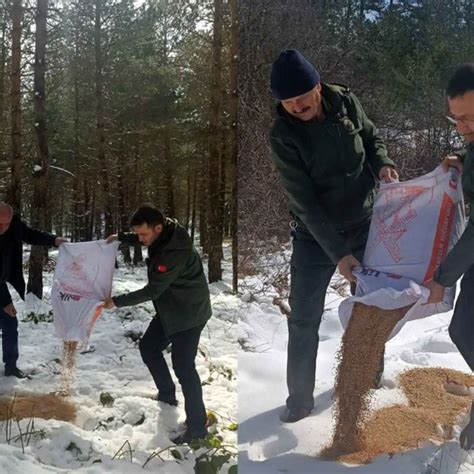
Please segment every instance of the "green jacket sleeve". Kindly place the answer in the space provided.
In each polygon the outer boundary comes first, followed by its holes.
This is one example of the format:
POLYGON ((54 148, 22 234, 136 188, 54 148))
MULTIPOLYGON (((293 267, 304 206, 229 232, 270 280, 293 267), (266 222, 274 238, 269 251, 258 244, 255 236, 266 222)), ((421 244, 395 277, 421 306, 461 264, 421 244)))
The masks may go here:
POLYGON ((369 163, 378 180, 380 171, 383 166, 390 166, 395 168, 395 164, 388 156, 386 146, 382 138, 378 135, 376 127, 373 123, 367 116, 358 98, 353 94, 350 95, 353 100, 357 110, 357 113, 362 125, 362 129, 360 133, 363 141, 366 154, 369 163))
MULTIPOLYGON (((452 287, 456 282, 474 263, 474 213, 471 211, 470 217, 466 228, 460 238, 448 254, 445 260, 440 264, 433 277, 434 281, 445 287, 452 287)), ((471 208, 473 211, 474 202, 471 201, 471 208)))
POLYGON ((283 182, 284 187, 296 213, 316 240, 330 257, 335 264, 343 257, 351 253, 344 237, 339 234, 329 219, 324 209, 318 201, 314 188, 314 184, 297 150, 289 144, 271 134, 270 143, 273 151, 272 156, 283 182))
POLYGON ((150 263, 151 267, 149 271, 149 281, 147 285, 141 289, 127 294, 119 295, 112 298, 117 307, 130 306, 136 305, 144 302, 158 299, 180 275, 185 265, 190 254, 188 250, 178 250, 166 252, 163 256, 156 258, 150 263))
POLYGON ((461 162, 462 163, 464 163, 468 153, 468 147, 461 149, 453 152, 453 155, 457 156, 461 162))
POLYGON ((462 149, 453 153, 464 163, 463 182, 463 190, 466 197, 470 202, 470 212, 467 226, 462 235, 458 241, 448 254, 435 273, 433 279, 438 283, 445 287, 451 287, 474 263, 474 185, 474 171, 471 153, 473 153, 471 144, 462 149))
POLYGON ((139 240, 137 235, 133 233, 118 232, 118 240, 122 243, 133 246, 134 245, 142 243, 139 240))

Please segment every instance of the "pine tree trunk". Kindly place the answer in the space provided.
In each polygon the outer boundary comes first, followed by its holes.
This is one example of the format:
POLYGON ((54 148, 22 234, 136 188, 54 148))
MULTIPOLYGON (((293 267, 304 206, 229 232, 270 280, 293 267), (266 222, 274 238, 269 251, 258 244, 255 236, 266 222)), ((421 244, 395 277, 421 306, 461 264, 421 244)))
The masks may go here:
MULTIPOLYGON (((218 204, 220 208, 220 217, 219 228, 221 233, 220 238, 221 243, 220 248, 220 260, 223 260, 223 247, 222 243, 225 235, 225 225, 226 215, 225 211, 226 183, 226 165, 228 149, 227 130, 227 123, 221 127, 219 153, 220 151, 219 176, 219 199, 218 204)), ((224 97, 224 89, 223 92, 223 99, 224 97)))
POLYGON ((208 215, 209 217, 208 190, 207 181, 205 177, 201 176, 199 179, 199 185, 198 196, 199 230, 200 245, 201 245, 203 254, 208 255, 209 251, 209 247, 208 230, 209 226, 208 215))
POLYGON ((138 264, 143 262, 142 248, 140 244, 136 244, 133 249, 134 250, 133 257, 133 265, 138 265, 138 264))
MULTIPOLYGON (((3 11, 2 26, 0 68, 0 130, 4 131, 7 130, 7 120, 5 110, 6 106, 5 101, 5 88, 6 74, 7 52, 6 32, 7 26, 7 10, 5 7, 3 11)), ((7 140, 6 133, 0 133, 0 195, 5 196, 5 187, 7 183, 5 178, 8 174, 8 167, 9 163, 7 152, 7 140)))
MULTIPOLYGON (((139 167, 140 161, 140 141, 137 135, 135 147, 134 165, 133 186, 133 191, 132 195, 133 203, 133 207, 137 208, 140 203, 141 205, 142 195, 141 189, 138 177, 140 169, 139 167)), ((133 247, 133 265, 137 265, 143 262, 142 247, 139 243, 133 247)), ((126 228, 128 230, 128 220, 126 228)))
MULTIPOLYGON (((165 213, 170 216, 175 217, 176 213, 175 205, 174 188, 172 168, 171 157, 171 142, 170 131, 168 123, 166 125, 165 124, 164 141, 165 170, 166 199, 166 206, 165 213)), ((168 117, 165 119, 169 122, 171 119, 168 117)))
MULTIPOLYGON (((94 217, 94 234, 95 240, 100 240, 103 236, 105 232, 104 233, 103 226, 103 221, 101 216, 100 207, 98 210, 96 207, 96 211, 94 217)), ((95 195, 95 201, 97 206, 97 198, 95 195)))
MULTIPOLYGON (((47 139, 45 96, 46 50, 47 34, 47 22, 48 0, 37 0, 35 41, 34 86, 34 109, 35 121, 34 125, 37 141, 37 147, 33 176, 33 195, 31 211, 31 223, 34 228, 46 229, 48 193, 49 159, 47 139)), ((31 292, 41 299, 43 294, 43 270, 44 248, 33 244, 29 264, 29 275, 27 287, 27 292, 31 292)))
MULTIPOLYGON (((121 231, 125 230, 128 226, 128 216, 125 207, 125 192, 123 178, 121 169, 119 171, 117 176, 118 182, 118 202, 119 220, 120 220, 119 227, 121 231)), ((122 245, 122 252, 125 264, 131 264, 131 260, 130 245, 122 245)))
POLYGON ((192 241, 194 244, 195 234, 196 222, 197 200, 197 184, 198 178, 197 180, 196 174, 194 174, 193 185, 192 210, 191 213, 191 227, 190 232, 192 241))
POLYGON ((80 189, 80 182, 78 177, 76 173, 76 178, 74 178, 73 185, 73 189, 72 196, 73 204, 72 208, 73 212, 72 220, 71 239, 73 242, 77 242, 81 240, 81 221, 80 217, 81 211, 79 191, 80 189))
MULTIPOLYGON (((101 177, 102 201, 104 214, 105 230, 104 228, 105 235, 109 235, 113 233, 112 209, 110 192, 109 175, 106 158, 105 149, 104 109, 104 89, 103 66, 102 39, 102 31, 101 27, 102 17, 102 0, 95 0, 95 15, 94 34, 95 56, 95 83, 96 105, 97 154, 100 169, 101 177)), ((98 237, 102 236, 99 232, 98 237)))
POLYGON ((185 222, 185 227, 188 232, 189 230, 190 221, 191 205, 191 166, 188 162, 187 167, 186 187, 187 185, 186 201, 185 222))
POLYGON ((208 274, 210 283, 218 281, 222 279, 222 269, 221 265, 222 247, 222 222, 221 218, 222 212, 220 193, 220 178, 219 171, 220 167, 219 150, 219 125, 221 116, 222 100, 221 86, 222 70, 222 36, 223 14, 223 0, 214 0, 213 46, 212 84, 211 92, 210 128, 208 169, 209 189, 209 230, 208 243, 209 257, 208 264, 209 270, 208 274))
MULTIPOLYGON (((5 118, 5 81, 6 73, 7 51, 6 35, 7 21, 7 12, 5 8, 4 13, 2 20, 2 26, 0 58, 0 129, 6 129, 5 118)), ((3 134, 3 132, 0 138, 0 157, 3 163, 5 153, 4 144, 5 144, 3 134)))
POLYGON ((21 214, 21 167, 22 163, 21 144, 21 40, 23 13, 22 0, 14 0, 12 8, 12 44, 11 67, 11 181, 7 193, 7 200, 17 213, 21 214))
POLYGON ((83 237, 84 241, 88 241, 92 240, 93 236, 93 232, 95 209, 95 189, 93 192, 92 197, 89 192, 90 190, 88 181, 85 178, 83 181, 84 205, 84 222, 85 224, 83 237))
MULTIPOLYGON (((81 241, 85 236, 86 231, 85 214, 85 202, 80 196, 81 185, 80 170, 80 152, 79 135, 80 121, 79 116, 80 112, 79 107, 79 95, 78 72, 76 67, 74 73, 73 85, 74 97, 74 140, 73 144, 74 148, 73 154, 74 158, 74 162, 73 167, 75 176, 73 184, 73 224, 72 241, 81 241)), ((78 39, 75 37, 75 54, 74 63, 77 64, 78 58, 78 39)))
POLYGON ((230 87, 231 91, 230 108, 230 118, 231 126, 230 130, 231 146, 231 171, 230 175, 232 180, 231 209, 231 219, 230 232, 232 240, 232 284, 233 292, 237 294, 238 288, 238 188, 238 86, 238 65, 239 43, 239 23, 238 0, 230 0, 231 16, 231 50, 230 73, 230 87))

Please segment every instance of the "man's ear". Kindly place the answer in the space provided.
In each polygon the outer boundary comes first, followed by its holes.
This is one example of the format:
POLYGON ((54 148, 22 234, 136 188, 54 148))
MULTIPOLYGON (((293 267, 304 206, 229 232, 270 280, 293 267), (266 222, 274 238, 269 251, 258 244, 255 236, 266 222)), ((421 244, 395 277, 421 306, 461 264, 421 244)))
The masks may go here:
POLYGON ((163 224, 159 224, 155 226, 155 232, 159 234, 163 231, 163 226, 164 228, 163 224))

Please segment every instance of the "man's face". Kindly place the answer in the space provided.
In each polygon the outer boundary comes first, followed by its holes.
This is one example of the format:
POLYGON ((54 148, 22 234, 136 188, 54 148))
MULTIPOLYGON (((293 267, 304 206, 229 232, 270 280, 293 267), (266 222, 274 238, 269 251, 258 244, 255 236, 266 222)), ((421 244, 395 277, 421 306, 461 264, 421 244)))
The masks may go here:
POLYGON ((319 83, 310 91, 302 95, 281 101, 283 108, 291 115, 303 121, 307 121, 311 120, 320 114, 321 106, 321 84, 319 83))
POLYGON ((140 242, 141 242, 147 247, 151 246, 156 239, 161 233, 163 229, 163 225, 160 224, 155 226, 150 226, 145 223, 141 225, 133 226, 133 231, 138 237, 140 242))
POLYGON ((448 102, 450 113, 450 117, 455 121, 457 130, 464 137, 467 142, 474 142, 474 91, 470 91, 461 96, 453 98, 448 98, 448 102))
POLYGON ((6 210, 0 210, 0 235, 3 235, 8 229, 11 223, 12 217, 13 217, 10 211, 8 209, 6 210))

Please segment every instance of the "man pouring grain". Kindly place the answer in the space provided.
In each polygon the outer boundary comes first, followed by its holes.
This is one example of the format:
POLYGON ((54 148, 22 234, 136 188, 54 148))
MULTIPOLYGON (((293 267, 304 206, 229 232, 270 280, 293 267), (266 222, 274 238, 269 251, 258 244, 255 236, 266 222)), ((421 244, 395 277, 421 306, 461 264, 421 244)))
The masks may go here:
POLYGON ((130 224, 134 233, 109 236, 108 241, 118 240, 129 245, 134 245, 140 242, 148 248, 148 284, 139 290, 109 298, 105 301, 105 308, 131 306, 148 301, 153 301, 156 314, 139 343, 140 353, 152 376, 158 390, 158 401, 174 406, 178 404, 176 397, 176 388, 162 352, 171 344, 171 358, 174 371, 182 388, 185 402, 186 422, 186 433, 171 440, 177 444, 189 443, 193 440, 205 438, 207 434, 206 423, 207 419, 203 398, 201 382, 195 366, 195 359, 201 333, 207 321, 211 316, 210 294, 200 257, 187 232, 177 221, 164 217, 160 210, 150 205, 143 205, 134 212, 130 224))
MULTIPOLYGON (((472 371, 474 368, 474 63, 463 65, 456 70, 450 80, 446 89, 451 120, 456 126, 457 130, 463 137, 467 144, 466 148, 453 157, 447 158, 443 163, 443 167, 447 172, 449 166, 455 166, 462 171, 462 183, 463 191, 470 205, 470 214, 466 229, 461 237, 435 272, 433 279, 424 284, 430 291, 429 303, 438 303, 442 301, 446 287, 453 287, 457 280, 462 276, 460 292, 457 299, 452 319, 449 328, 450 337, 459 350, 472 371)), ((469 421, 460 436, 460 443, 462 447, 468 450, 474 449, 474 400, 469 421)))
POLYGON ((274 97, 278 100, 277 113, 270 135, 273 158, 289 198, 290 209, 294 219, 292 226, 293 248, 291 260, 291 281, 288 354, 287 365, 287 381, 289 393, 286 403, 287 407, 280 417, 283 422, 295 422, 309 415, 314 406, 315 369, 319 338, 318 333, 324 308, 325 295, 331 278, 336 269, 352 283, 356 280, 351 270, 361 262, 367 240, 377 181, 392 182, 398 178, 393 161, 388 158, 385 145, 354 94, 345 86, 323 83, 315 67, 296 50, 285 50, 273 63, 271 75, 271 87, 274 97))

